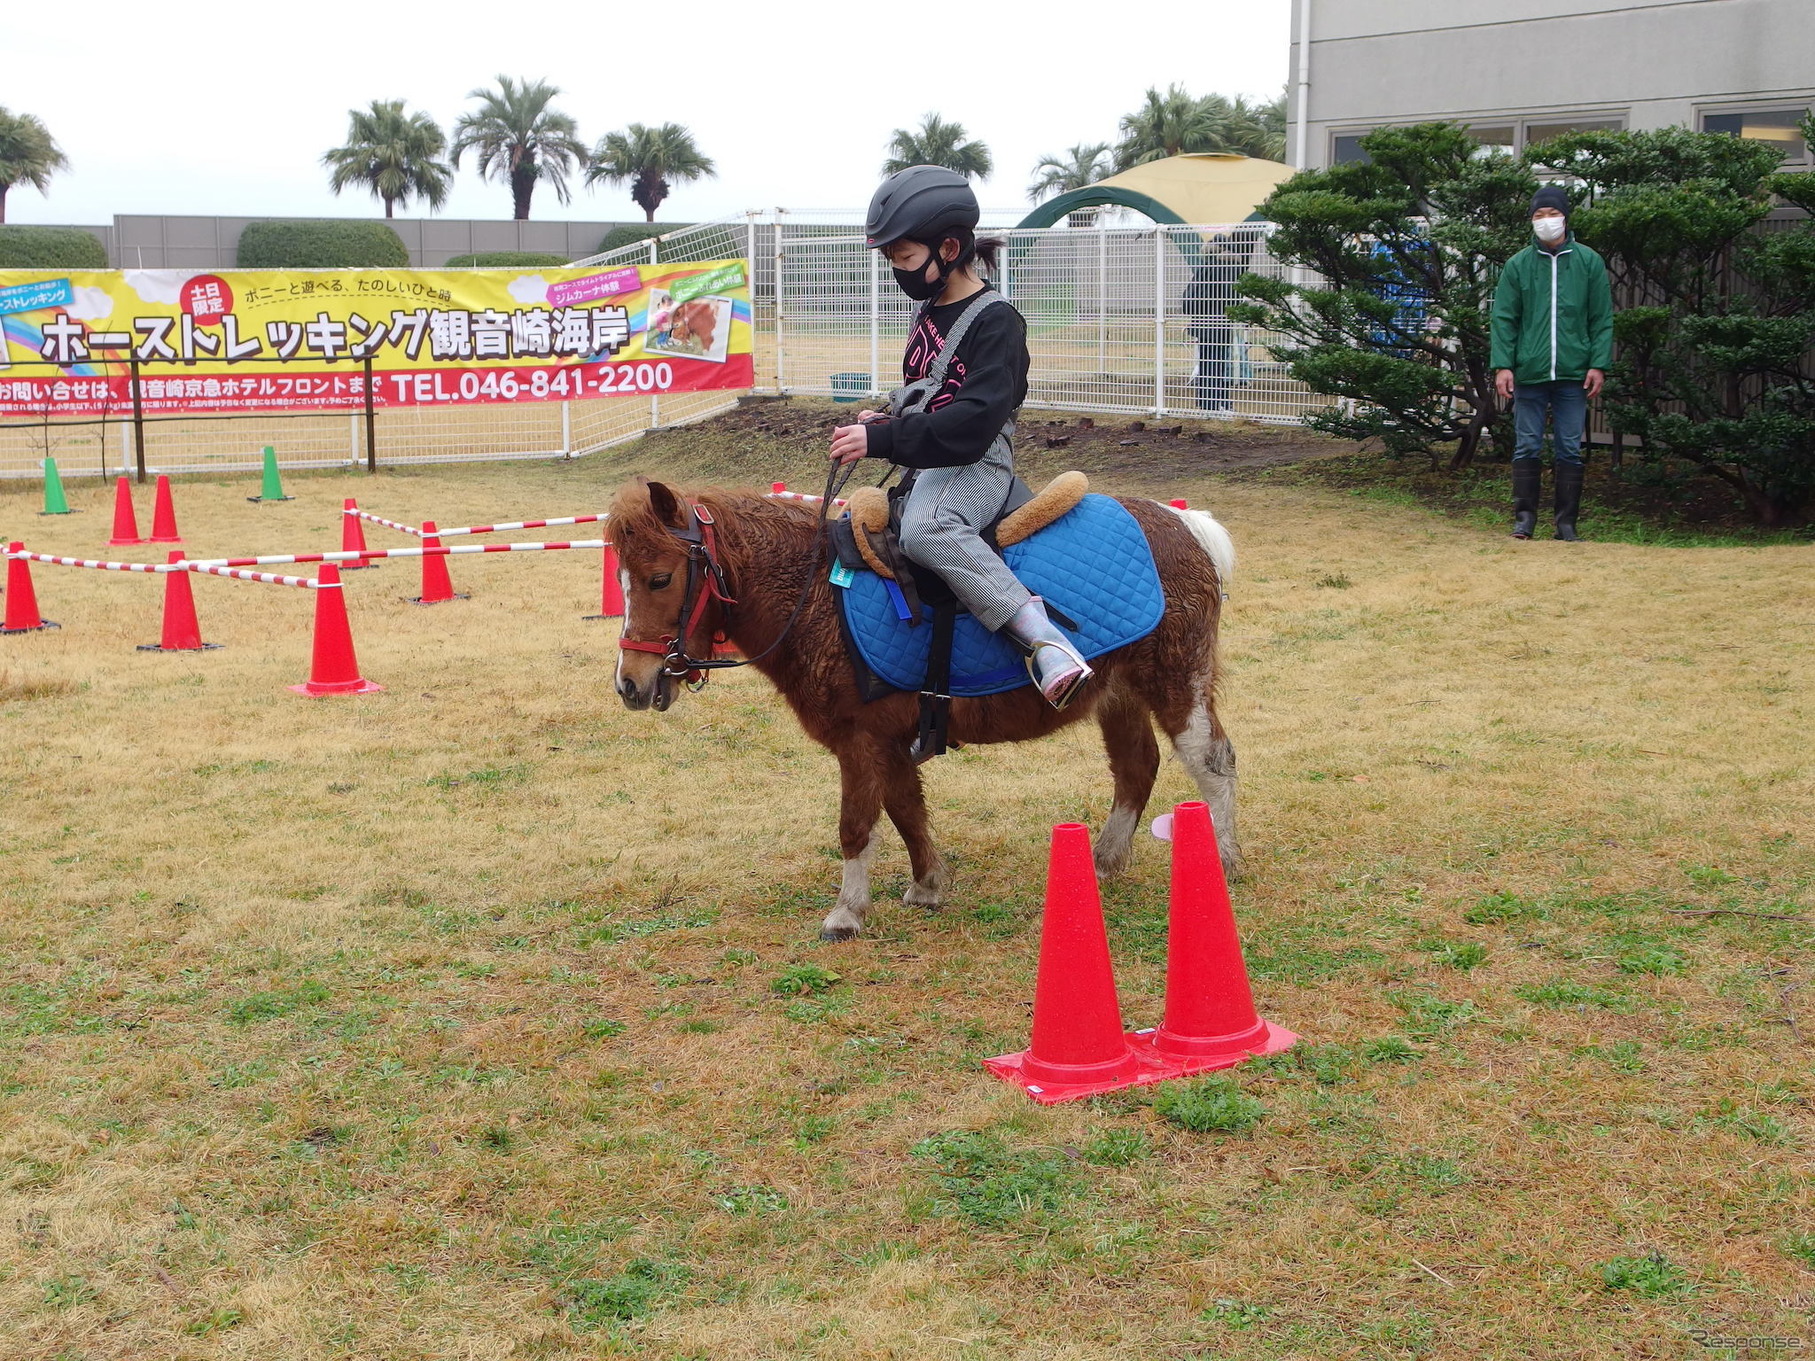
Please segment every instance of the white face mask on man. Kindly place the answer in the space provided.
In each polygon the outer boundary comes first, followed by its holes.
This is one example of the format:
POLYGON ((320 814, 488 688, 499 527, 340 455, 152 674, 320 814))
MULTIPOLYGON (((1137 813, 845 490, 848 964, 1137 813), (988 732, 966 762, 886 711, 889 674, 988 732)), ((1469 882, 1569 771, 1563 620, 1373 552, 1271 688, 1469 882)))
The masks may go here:
POLYGON ((1561 216, 1546 215, 1532 218, 1533 230, 1541 242, 1547 245, 1556 244, 1564 238, 1567 227, 1567 220, 1561 216))

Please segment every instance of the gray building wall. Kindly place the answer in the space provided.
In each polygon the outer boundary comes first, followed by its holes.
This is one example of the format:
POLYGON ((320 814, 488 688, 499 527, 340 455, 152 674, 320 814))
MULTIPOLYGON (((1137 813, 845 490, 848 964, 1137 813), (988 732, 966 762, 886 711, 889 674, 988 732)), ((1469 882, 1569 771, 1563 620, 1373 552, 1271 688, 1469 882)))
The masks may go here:
POLYGON ((1518 119, 1618 118, 1626 128, 1699 127, 1702 114, 1765 104, 1806 105, 1815 101, 1815 0, 1289 0, 1293 11, 1288 148, 1296 153, 1301 113, 1298 83, 1303 8, 1308 7, 1310 31, 1306 166, 1329 165, 1334 137, 1383 125, 1445 119, 1486 127, 1518 119))

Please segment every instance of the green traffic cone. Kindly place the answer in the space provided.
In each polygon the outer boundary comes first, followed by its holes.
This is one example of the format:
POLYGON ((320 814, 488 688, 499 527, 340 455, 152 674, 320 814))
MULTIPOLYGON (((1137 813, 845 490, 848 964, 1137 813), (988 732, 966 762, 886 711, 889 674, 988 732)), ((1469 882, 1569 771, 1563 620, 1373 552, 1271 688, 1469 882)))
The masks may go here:
POLYGON ((261 496, 246 499, 255 503, 270 501, 286 501, 293 498, 284 494, 274 447, 266 445, 263 450, 263 474, 261 496))
POLYGON ((65 493, 54 457, 46 457, 43 461, 45 482, 44 489, 45 502, 42 515, 61 515, 73 513, 67 502, 65 493))

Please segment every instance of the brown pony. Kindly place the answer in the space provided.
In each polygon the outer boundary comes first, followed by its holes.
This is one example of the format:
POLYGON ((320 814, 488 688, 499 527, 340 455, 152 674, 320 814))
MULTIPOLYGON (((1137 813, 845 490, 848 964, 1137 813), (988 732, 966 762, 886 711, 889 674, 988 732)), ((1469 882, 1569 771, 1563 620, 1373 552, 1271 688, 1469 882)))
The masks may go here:
MULTIPOLYGON (((819 548, 818 504, 720 488, 683 495, 660 483, 637 481, 621 489, 610 506, 609 536, 620 558, 626 607, 615 687, 628 708, 667 710, 681 680, 662 655, 678 635, 688 658, 711 657, 714 633, 721 634, 774 683, 809 735, 836 755, 841 773, 842 886, 821 936, 846 940, 861 931, 869 910, 875 823, 884 810, 906 843, 914 883, 903 897, 909 906, 938 907, 949 873, 930 836, 920 776, 909 751, 918 727, 918 696, 905 692, 863 702, 845 646, 828 572, 830 548, 819 548), (717 589, 703 562, 708 552, 720 567, 717 589)), ((1233 548, 1224 529, 1207 514, 1123 497, 1151 546, 1166 596, 1165 616, 1150 635, 1093 660, 1096 675, 1067 709, 1055 712, 1031 685, 988 697, 955 699, 950 710, 950 740, 963 744, 1039 738, 1094 713, 1103 735, 1114 784, 1114 804, 1094 853, 1099 875, 1124 869, 1157 773, 1160 755, 1152 724, 1156 719, 1211 809, 1224 865, 1232 874, 1240 867, 1235 828, 1235 753, 1216 712, 1218 626, 1224 585, 1233 566, 1233 548)))

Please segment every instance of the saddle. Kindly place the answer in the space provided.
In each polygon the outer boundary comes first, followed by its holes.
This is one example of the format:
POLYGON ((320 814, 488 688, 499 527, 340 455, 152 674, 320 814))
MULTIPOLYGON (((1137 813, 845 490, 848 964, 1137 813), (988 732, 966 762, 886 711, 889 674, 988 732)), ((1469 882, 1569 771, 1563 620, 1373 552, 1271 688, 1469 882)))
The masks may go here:
MULTIPOLYGON (((833 542, 841 561, 851 570, 865 568, 896 585, 907 605, 910 618, 918 618, 921 603, 937 606, 953 596, 936 573, 912 563, 899 548, 901 512, 912 483, 911 477, 895 488, 863 487, 849 494, 843 515, 830 525, 833 542)), ((1001 508, 980 535, 997 554, 1051 524, 1075 508, 1088 492, 1088 479, 1081 471, 1060 473, 1037 494, 1017 475, 1001 508)))
MULTIPOLYGON (((851 498, 848 515, 832 523, 833 582, 842 588, 840 619, 864 700, 908 689, 920 692, 921 724, 914 754, 921 760, 943 752, 951 697, 998 694, 1029 683, 1023 655, 1017 644, 984 628, 959 603, 936 574, 917 567, 903 555, 890 529, 891 509, 879 489, 866 489, 851 498)), ((1037 494, 1019 483, 984 535, 1020 581, 1045 600, 1050 617, 1066 629, 1085 657, 1094 657, 1147 635, 1163 615, 1164 597, 1145 535, 1128 511, 1113 498, 1086 494, 1086 478, 1067 472, 1037 494)))

